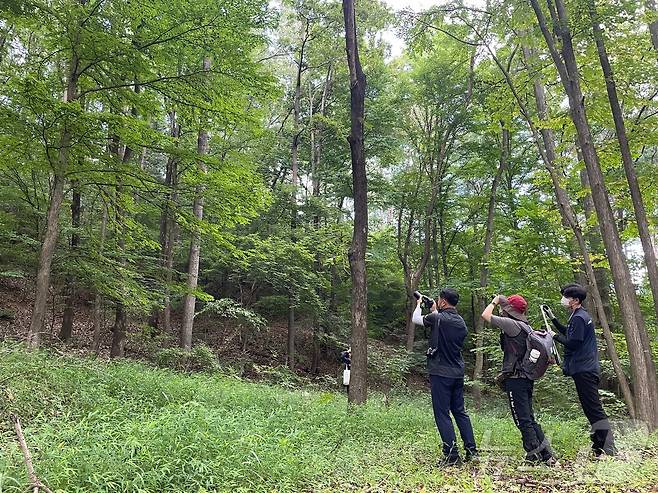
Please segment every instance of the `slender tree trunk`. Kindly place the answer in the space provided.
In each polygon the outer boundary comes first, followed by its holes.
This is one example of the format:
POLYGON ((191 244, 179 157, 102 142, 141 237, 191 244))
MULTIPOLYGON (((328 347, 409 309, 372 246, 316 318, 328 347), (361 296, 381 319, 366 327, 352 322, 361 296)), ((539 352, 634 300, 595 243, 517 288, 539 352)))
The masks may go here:
POLYGON ((366 163, 364 149, 364 116, 366 79, 359 59, 355 9, 355 0, 343 0, 343 9, 345 28, 347 58, 350 76, 351 112, 351 130, 348 138, 351 152, 354 205, 354 229, 352 243, 348 254, 352 280, 352 335, 351 339, 352 357, 352 369, 349 390, 349 402, 357 404, 364 403, 367 399, 367 291, 365 253, 367 248, 368 230, 367 188, 366 163))
MULTIPOLYGON (((190 352, 192 345, 192 338, 196 299, 194 292, 197 288, 199 271, 200 257, 200 234, 198 226, 194 226, 192 232, 192 236, 188 258, 187 281, 187 293, 184 299, 182 322, 180 334, 180 347, 190 352)), ((199 162, 199 167, 204 174, 207 173, 207 166, 203 160, 209 149, 209 139, 208 130, 202 126, 198 133, 197 152, 200 157, 199 162)), ((204 196, 203 198, 204 189, 203 185, 197 185, 196 194, 193 207, 193 213, 196 221, 201 222, 203 218, 204 196)), ((203 67, 204 71, 209 71, 211 66, 210 58, 205 57, 203 61, 203 67)))
MULTIPOLYGON (((73 324, 74 320, 74 305, 76 290, 75 286, 76 282, 75 276, 68 274, 66 282, 66 297, 65 306, 62 323, 59 335, 59 339, 68 344, 72 337, 73 324)), ((72 230, 70 248, 70 253, 73 258, 77 255, 77 251, 79 243, 80 211, 81 211, 81 197, 78 179, 72 182, 73 193, 71 207, 72 230)))
POLYGON ((562 0, 556 0, 555 27, 557 36, 561 41, 561 56, 556 47, 555 41, 547 26, 546 19, 537 0, 530 0, 568 98, 573 120, 589 178, 600 229, 611 269, 624 326, 635 391, 637 416, 653 430, 658 426, 658 389, 655 364, 651 356, 650 345, 645 323, 641 313, 638 300, 625 256, 599 162, 597 151, 594 145, 584 103, 584 99, 579 82, 579 72, 571 39, 566 9, 562 0))
MULTIPOLYGON (((171 332, 171 301, 170 290, 173 277, 173 247, 176 235, 176 227, 175 208, 177 207, 178 195, 177 187, 178 183, 178 157, 172 154, 167 161, 165 176, 166 197, 160 220, 160 231, 159 238, 161 247, 160 262, 163 270, 164 292, 162 312, 157 307, 151 316, 150 325, 155 328, 161 328, 166 334, 171 332)), ((177 116, 175 111, 170 111, 169 115, 170 121, 170 136, 177 141, 180 135, 180 126, 177 122, 177 116)))
MULTIPOLYGON (((557 158, 555 143, 555 137, 550 126, 546 125, 541 131, 544 152, 542 156, 551 179, 559 211, 566 226, 572 230, 582 257, 585 270, 585 278, 593 298, 594 312, 597 317, 602 328, 608 354, 612 363, 619 385, 630 415, 635 419, 636 413, 633 395, 615 346, 614 340, 602 299, 601 292, 597 283, 595 271, 590 257, 589 250, 576 215, 573 209, 566 190, 562 187, 556 166, 557 158)), ((536 106, 540 120, 547 121, 549 117, 544 88, 539 78, 535 77, 533 84, 536 106)), ((523 50, 526 63, 530 61, 531 55, 530 50, 524 46, 523 50)), ((541 144, 537 138, 536 143, 541 153, 541 144)), ((532 131, 536 136, 536 129, 532 131)), ((527 115, 527 110, 522 111, 527 115)), ((528 123, 532 125, 529 118, 528 123)))
MULTIPOLYGON (((102 308, 102 300, 100 294, 96 291, 94 302, 94 329, 92 347, 93 351, 98 352, 100 347, 100 343, 102 336, 103 325, 102 308)), ((103 214, 101 223, 100 236, 99 255, 102 254, 105 241, 108 216, 108 210, 106 205, 103 205, 103 214)))
MULTIPOLYGON (((115 320, 112 329, 112 341, 110 355, 111 358, 123 358, 125 351, 126 334, 127 324, 127 311, 125 305, 125 301, 122 297, 115 300, 115 320)), ((117 176, 115 209, 116 219, 117 244, 120 260, 122 265, 126 266, 125 249, 125 236, 126 210, 123 203, 124 199, 123 170, 119 169, 117 176)), ((124 148, 123 155, 119 159, 119 142, 118 137, 113 137, 113 147, 112 152, 116 157, 122 166, 128 163, 132 157, 133 153, 132 149, 126 145, 124 148)))
MULTIPOLYGON (((291 240, 296 243, 297 213, 297 198, 298 178, 299 174, 298 167, 298 162, 299 144, 301 133, 300 129, 301 81, 302 74, 304 70, 304 59, 306 44, 309 37, 310 22, 307 18, 305 21, 305 30, 301 42, 299 54, 299 58, 296 63, 297 67, 294 97, 293 100, 293 136, 291 146, 291 168, 292 182, 291 205, 291 240)), ((289 303, 288 310, 287 359, 288 366, 291 370, 295 370, 295 341, 296 337, 295 314, 295 293, 290 292, 288 298, 289 303)))
POLYGON ((618 95, 613 71, 609 59, 594 0, 588 0, 589 12, 599 59, 605 79, 608 98, 615 126, 617 138, 620 148, 624 170, 628 184, 639 234, 644 253, 645 262, 654 304, 654 312, 658 321, 658 265, 649 227, 645 206, 631 153, 630 147, 618 95))
MULTIPOLYGON (((499 165, 498 169, 492 183, 489 201, 483 251, 480 267, 479 281, 480 291, 478 297, 479 307, 483 311, 485 307, 485 290, 488 285, 489 275, 489 271, 488 262, 492 247, 494 228, 494 219, 496 204, 496 196, 499 184, 508 165, 510 153, 510 134, 509 129, 505 127, 505 123, 501 121, 502 132, 501 141, 501 149, 499 165)), ((475 352, 475 364, 473 378, 474 381, 473 392, 474 403, 477 410, 481 407, 481 381, 484 364, 484 354, 482 350, 484 344, 483 321, 481 317, 476 317, 475 324, 476 339, 475 352)))
MULTIPOLYGON (((612 327, 614 326, 614 316, 610 296, 610 285, 609 270, 605 267, 594 267, 595 276, 597 287, 600 293, 604 311, 607 319, 612 327)), ((595 228, 590 228, 585 233, 585 238, 591 252, 597 255, 604 255, 604 250, 599 230, 595 228)), ((583 206, 587 222, 593 217, 595 218, 596 214, 593 203, 591 198, 591 194, 587 193, 583 198, 583 206)), ((580 178, 583 189, 590 191, 589 179, 586 170, 582 169, 580 173, 580 178)))
MULTIPOLYGON (((59 214, 64 195, 65 174, 69 163, 70 148, 72 144, 72 132, 65 118, 60 136, 58 157, 54 165, 53 186, 47 216, 46 229, 40 253, 38 269, 36 279, 35 301, 33 308, 28 336, 28 348, 34 349, 39 347, 42 329, 46 312, 47 300, 50 283, 51 266, 57 242, 59 229, 59 214)), ((79 74, 79 59, 75 51, 71 61, 68 74, 64 102, 69 103, 75 101, 78 96, 77 91, 77 86, 79 74)))

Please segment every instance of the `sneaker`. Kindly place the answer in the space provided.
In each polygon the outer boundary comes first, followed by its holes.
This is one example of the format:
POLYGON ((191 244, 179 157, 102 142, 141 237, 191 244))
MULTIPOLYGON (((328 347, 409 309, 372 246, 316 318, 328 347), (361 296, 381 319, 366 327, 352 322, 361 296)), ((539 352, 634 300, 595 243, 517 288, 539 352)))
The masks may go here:
POLYGON ((447 456, 440 460, 439 461, 438 466, 441 467, 458 467, 462 465, 462 459, 458 456, 447 456))

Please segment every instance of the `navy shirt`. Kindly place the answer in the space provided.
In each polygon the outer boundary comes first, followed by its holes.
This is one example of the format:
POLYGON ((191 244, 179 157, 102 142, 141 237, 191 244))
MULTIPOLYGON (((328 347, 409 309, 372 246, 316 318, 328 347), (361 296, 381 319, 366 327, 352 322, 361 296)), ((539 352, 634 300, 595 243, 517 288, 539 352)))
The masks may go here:
POLYGON ((555 335, 554 339, 563 344, 565 347, 563 362, 563 371, 565 375, 570 376, 580 373, 588 372, 599 373, 600 369, 598 355, 597 341, 593 322, 590 315, 584 308, 580 307, 572 313, 567 326, 562 325, 557 319, 553 319, 553 323, 560 333, 555 335))
POLYGON ((436 356, 428 359, 427 368, 429 374, 445 377, 464 378, 464 363, 462 355, 463 344, 467 333, 466 324, 455 308, 449 308, 439 312, 435 311, 423 317, 423 322, 425 326, 431 329, 429 341, 430 348, 437 348, 436 356))

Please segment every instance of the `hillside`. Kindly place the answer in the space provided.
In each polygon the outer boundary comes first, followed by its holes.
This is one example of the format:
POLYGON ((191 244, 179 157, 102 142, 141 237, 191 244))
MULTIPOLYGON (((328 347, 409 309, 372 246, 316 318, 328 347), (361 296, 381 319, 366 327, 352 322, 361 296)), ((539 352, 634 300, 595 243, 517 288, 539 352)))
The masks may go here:
POLYGON ((38 475, 54 492, 149 492, 260 491, 264 492, 323 491, 655 491, 658 478, 658 440, 628 431, 618 438, 622 460, 594 462, 587 459, 588 438, 583 420, 565 420, 542 412, 539 416, 564 464, 560 469, 522 469, 518 432, 506 413, 472 413, 474 427, 484 455, 480 464, 442 470, 435 465, 441 451, 426 395, 411 394, 395 396, 387 408, 376 395, 365 407, 348 409, 344 395, 310 388, 291 390, 242 380, 222 373, 187 375, 152 368, 135 362, 77 359, 40 352, 31 354, 5 343, 0 349, 0 381, 3 387, 2 454, 0 458, 0 492, 23 492, 28 484, 22 457, 6 415, 10 411, 20 416, 38 475))

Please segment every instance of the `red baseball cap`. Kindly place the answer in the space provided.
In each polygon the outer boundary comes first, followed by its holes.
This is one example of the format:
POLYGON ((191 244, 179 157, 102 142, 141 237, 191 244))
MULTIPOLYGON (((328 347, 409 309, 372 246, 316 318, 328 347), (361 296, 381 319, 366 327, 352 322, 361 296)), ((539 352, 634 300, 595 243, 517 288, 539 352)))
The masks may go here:
POLYGON ((528 323, 528 320, 525 314, 528 306, 527 301, 520 295, 516 294, 508 297, 501 295, 499 299, 500 308, 515 319, 528 323))

